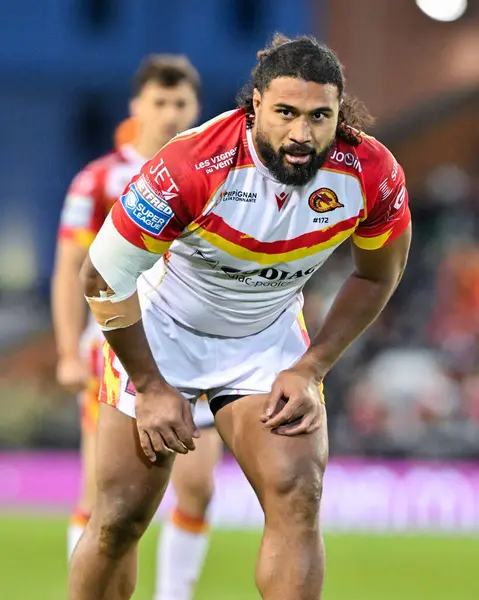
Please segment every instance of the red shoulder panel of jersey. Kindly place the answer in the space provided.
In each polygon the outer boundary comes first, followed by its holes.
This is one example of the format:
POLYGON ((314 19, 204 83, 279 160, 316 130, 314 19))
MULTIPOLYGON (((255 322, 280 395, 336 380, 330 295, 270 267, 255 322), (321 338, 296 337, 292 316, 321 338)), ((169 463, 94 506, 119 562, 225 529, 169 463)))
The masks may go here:
POLYGON ((114 166, 125 161, 121 153, 115 151, 101 157, 90 163, 75 176, 66 195, 61 215, 58 236, 64 239, 71 239, 83 246, 88 247, 91 243, 101 227, 107 214, 109 207, 105 192, 105 184, 108 171, 114 166))
POLYGON ((381 143, 373 137, 361 134, 361 142, 358 146, 354 147, 339 139, 325 167, 354 176, 360 181, 365 199, 364 212, 361 216, 361 220, 353 236, 354 243, 359 247, 365 249, 376 249, 386 245, 402 234, 409 224, 411 219, 408 203, 408 196, 404 171, 390 151, 381 143))
POLYGON ((202 125, 177 136, 162 148, 158 154, 144 165, 139 175, 132 180, 125 193, 112 209, 112 219, 117 230, 132 244, 156 253, 163 253, 173 241, 192 223, 200 219, 214 193, 225 180, 230 170, 252 163, 245 143, 246 135, 246 119, 242 109, 220 115, 202 125))

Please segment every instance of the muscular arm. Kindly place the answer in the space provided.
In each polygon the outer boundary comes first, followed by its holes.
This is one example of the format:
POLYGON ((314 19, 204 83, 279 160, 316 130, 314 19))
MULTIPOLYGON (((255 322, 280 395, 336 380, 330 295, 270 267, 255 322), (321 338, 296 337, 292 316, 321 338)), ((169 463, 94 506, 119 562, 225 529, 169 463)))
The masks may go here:
POLYGON ((87 309, 79 276, 80 268, 88 250, 72 240, 66 239, 60 239, 58 243, 55 266, 52 281, 52 313, 57 349, 60 360, 78 360, 80 337, 86 322, 87 309))
POLYGON ((322 418, 321 404, 323 400, 317 386, 343 353, 377 318, 391 297, 400 281, 406 265, 411 238, 410 212, 408 206, 408 197, 403 170, 390 152, 376 141, 370 142, 372 151, 376 156, 364 176, 365 201, 364 218, 360 219, 352 238, 355 270, 346 281, 337 296, 312 344, 298 363, 288 370, 279 373, 272 387, 271 393, 261 420, 268 427, 284 435, 295 435, 312 432, 319 428, 322 418), (284 398, 288 399, 282 408, 281 403, 284 398))
POLYGON ((296 367, 306 367, 314 372, 319 381, 345 351, 377 318, 389 300, 399 283, 406 265, 411 237, 411 224, 407 229, 396 239, 386 246, 375 250, 364 250, 353 245, 353 255, 355 270, 342 287, 325 319, 324 323, 309 349, 296 367))
POLYGON ((192 438, 200 436, 193 421, 189 402, 163 378, 154 359, 142 324, 140 306, 136 286, 138 275, 152 266, 160 257, 130 243, 115 229, 110 214, 91 247, 89 255, 82 268, 82 276, 85 294, 92 310, 103 331, 106 338, 127 372, 137 392, 135 407, 140 443, 147 457, 154 462, 157 452, 167 454, 171 451, 183 453, 196 449, 192 438))
POLYGON ((136 390, 142 392, 165 383, 158 369, 151 352, 142 323, 138 296, 136 290, 136 281, 139 274, 153 265, 159 257, 141 249, 137 248, 121 237, 108 218, 94 242, 81 270, 81 276, 84 292, 92 305, 92 299, 98 299, 96 305, 105 315, 106 323, 101 324, 105 337, 126 370, 136 390))
POLYGON ((194 171, 189 162, 184 160, 186 146, 178 142, 166 146, 150 161, 143 166, 140 173, 133 178, 124 193, 114 205, 91 246, 89 255, 82 268, 84 291, 91 309, 107 340, 126 371, 136 391, 135 408, 136 421, 141 446, 149 459, 155 461, 157 452, 164 454, 172 451, 184 453, 195 448, 193 438, 199 435, 193 421, 190 404, 183 395, 166 381, 160 372, 149 345, 143 326, 136 283, 139 275, 152 267, 170 246, 201 213, 208 197, 206 184, 194 171))

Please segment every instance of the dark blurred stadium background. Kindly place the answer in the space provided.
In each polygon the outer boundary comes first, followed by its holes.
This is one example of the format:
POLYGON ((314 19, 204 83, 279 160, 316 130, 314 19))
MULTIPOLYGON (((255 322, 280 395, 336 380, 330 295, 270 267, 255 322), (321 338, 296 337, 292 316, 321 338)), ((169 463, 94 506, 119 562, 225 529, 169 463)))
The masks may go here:
MULTIPOLYGON (((415 231, 408 269, 396 295, 375 326, 347 354, 327 379, 331 456, 323 510, 330 550, 326 600, 479 598, 477 563, 479 556, 479 93, 479 0, 468 0, 177 0, 18 0, 2 4, 0 23, 1 122, 0 179, 0 598, 26 598, 29 586, 35 586, 37 600, 64 598, 64 524, 78 486, 78 417, 76 404, 54 382, 55 356, 50 317, 49 294, 56 231, 64 194, 73 175, 88 161, 111 149, 113 128, 126 116, 130 77, 143 56, 152 52, 181 52, 190 56, 204 78, 203 120, 234 106, 235 91, 247 78, 256 54, 276 29, 288 35, 312 33, 335 49, 346 68, 349 91, 363 100, 378 120, 372 133, 389 147, 406 169, 415 231)), ((214 518, 218 529, 197 598, 255 598, 252 569, 261 517, 257 503, 228 457, 218 471, 214 518)), ((306 288, 306 318, 313 334, 350 267, 347 247, 342 248, 306 288)), ((136 598, 150 598, 153 547, 147 537, 142 585, 136 598)))

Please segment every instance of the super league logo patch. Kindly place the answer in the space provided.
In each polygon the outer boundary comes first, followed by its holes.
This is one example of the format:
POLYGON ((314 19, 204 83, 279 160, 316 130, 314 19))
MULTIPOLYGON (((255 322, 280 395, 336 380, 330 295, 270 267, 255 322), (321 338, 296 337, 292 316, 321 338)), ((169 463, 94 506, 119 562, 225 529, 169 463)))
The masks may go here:
POLYGON ((122 205, 126 213, 131 220, 142 229, 151 235, 158 236, 163 230, 174 215, 173 211, 166 201, 162 198, 151 193, 141 192, 135 184, 131 184, 127 192, 120 199, 122 205))

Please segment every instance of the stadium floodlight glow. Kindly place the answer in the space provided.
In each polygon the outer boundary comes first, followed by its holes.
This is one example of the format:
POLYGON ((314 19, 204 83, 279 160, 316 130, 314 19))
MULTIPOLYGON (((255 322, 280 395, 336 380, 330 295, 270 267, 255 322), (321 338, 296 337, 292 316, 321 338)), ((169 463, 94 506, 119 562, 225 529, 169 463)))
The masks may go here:
POLYGON ((467 8, 467 0, 416 0, 417 6, 428 16, 432 19, 445 22, 450 22, 459 19, 465 12, 467 8))

